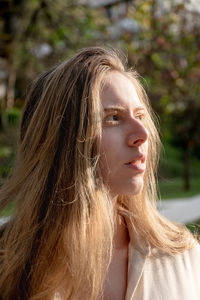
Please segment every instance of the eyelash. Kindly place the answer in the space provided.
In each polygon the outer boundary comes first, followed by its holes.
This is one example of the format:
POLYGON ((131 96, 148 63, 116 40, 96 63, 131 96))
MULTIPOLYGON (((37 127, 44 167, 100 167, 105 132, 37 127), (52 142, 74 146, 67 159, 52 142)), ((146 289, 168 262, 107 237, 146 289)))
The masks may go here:
POLYGON ((138 115, 134 118, 141 120, 143 120, 144 116, 144 114, 139 114, 141 115, 138 115))
MULTIPOLYGON (((106 123, 112 124, 115 125, 115 124, 119 124, 120 120, 120 118, 118 114, 110 114, 112 115, 108 115, 105 119, 106 123), (109 120, 110 117, 117 117, 117 120, 109 120)), ((141 122, 144 118, 144 114, 139 114, 141 115, 136 115, 135 118, 140 120, 141 122)))
POLYGON ((116 114, 111 114, 113 115, 108 115, 106 118, 106 122, 113 124, 119 123, 119 118, 120 117, 116 114), (116 120, 107 120, 111 117, 117 117, 118 119, 116 120))

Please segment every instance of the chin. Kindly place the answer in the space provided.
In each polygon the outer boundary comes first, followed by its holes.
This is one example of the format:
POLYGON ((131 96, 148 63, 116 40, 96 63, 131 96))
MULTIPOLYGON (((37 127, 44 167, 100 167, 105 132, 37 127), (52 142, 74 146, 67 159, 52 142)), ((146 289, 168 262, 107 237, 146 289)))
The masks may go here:
POLYGON ((137 195, 141 193, 143 189, 144 184, 143 177, 135 177, 137 178, 133 178, 129 183, 127 187, 127 191, 126 194, 129 195, 137 195))
POLYGON ((117 195, 129 196, 138 195, 142 192, 144 184, 143 179, 144 178, 136 178, 138 179, 134 180, 127 184, 127 183, 122 186, 118 185, 119 186, 115 189, 114 194, 117 195))
POLYGON ((124 192, 124 195, 130 196, 133 195, 138 195, 142 192, 143 188, 143 186, 139 187, 135 187, 131 189, 126 192, 124 192))

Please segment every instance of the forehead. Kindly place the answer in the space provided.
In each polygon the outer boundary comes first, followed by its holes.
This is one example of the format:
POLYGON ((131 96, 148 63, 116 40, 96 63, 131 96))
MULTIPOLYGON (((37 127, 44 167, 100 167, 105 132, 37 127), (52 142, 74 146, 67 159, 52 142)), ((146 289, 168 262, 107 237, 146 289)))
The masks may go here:
POLYGON ((143 106, 139 98, 138 94, 134 85, 132 81, 124 75, 118 72, 114 71, 106 75, 101 93, 101 99, 102 105, 105 109, 108 106, 121 106, 128 109, 134 110, 135 108, 143 106))

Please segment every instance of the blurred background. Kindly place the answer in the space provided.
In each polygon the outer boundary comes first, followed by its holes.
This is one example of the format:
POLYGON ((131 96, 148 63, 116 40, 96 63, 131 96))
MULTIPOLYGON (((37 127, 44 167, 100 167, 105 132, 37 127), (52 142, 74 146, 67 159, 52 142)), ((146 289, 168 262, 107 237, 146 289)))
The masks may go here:
MULTIPOLYGON (((159 121, 161 138, 164 146, 159 168, 159 189, 161 199, 167 199, 167 203, 173 204, 173 199, 192 201, 195 195, 200 195, 200 7, 200 0, 128 0, 32 0, 0 0, 0 184, 2 184, 12 171, 16 153, 20 118, 24 102, 26 91, 31 81, 44 70, 74 54, 77 49, 88 46, 101 45, 112 46, 123 51, 128 57, 128 64, 138 70, 142 77, 142 82, 148 94, 159 121)), ((180 220, 185 223, 200 223, 200 207, 196 205, 195 210, 197 214, 186 221, 180 220)), ((7 208, 3 215, 9 215, 12 208, 7 208)), ((200 206, 200 197, 198 201, 200 206)))

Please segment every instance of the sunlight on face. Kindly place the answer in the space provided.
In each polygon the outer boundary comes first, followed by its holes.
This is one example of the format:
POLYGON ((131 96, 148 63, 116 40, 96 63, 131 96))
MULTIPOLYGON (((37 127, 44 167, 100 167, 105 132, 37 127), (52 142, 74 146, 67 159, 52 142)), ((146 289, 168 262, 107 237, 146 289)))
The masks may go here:
POLYGON ((112 196, 123 195, 134 195, 140 193, 143 187, 143 178, 146 167, 146 159, 148 147, 148 133, 143 122, 146 113, 146 109, 139 99, 135 88, 132 82, 126 77, 119 72, 113 71, 106 76, 104 85, 101 94, 101 100, 103 109, 102 132, 102 138, 100 146, 100 167, 104 183, 106 184, 109 189, 112 196))

